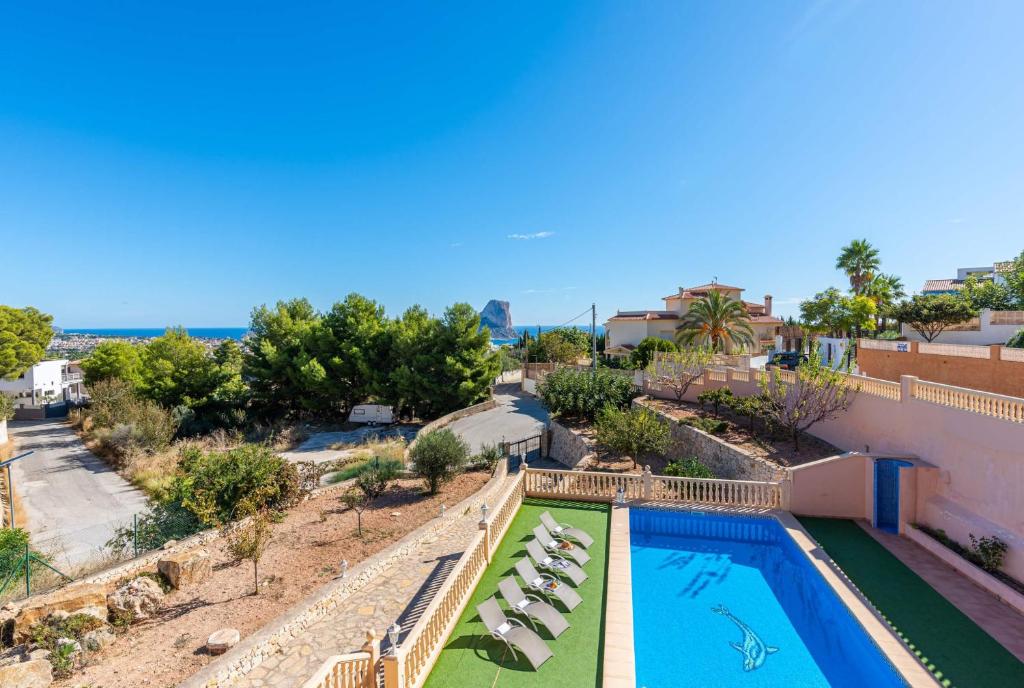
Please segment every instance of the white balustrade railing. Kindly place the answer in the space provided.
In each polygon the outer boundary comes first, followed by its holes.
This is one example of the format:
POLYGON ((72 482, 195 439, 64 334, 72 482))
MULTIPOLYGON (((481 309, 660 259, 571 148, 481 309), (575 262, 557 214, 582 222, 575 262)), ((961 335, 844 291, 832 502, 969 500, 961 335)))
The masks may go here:
POLYGON ((375 678, 376 670, 371 654, 367 652, 357 652, 349 654, 329 657, 312 677, 303 684, 301 688, 370 688, 376 685, 375 678))
POLYGON ((901 397, 901 387, 900 383, 879 379, 856 375, 847 375, 847 384, 858 392, 893 400, 899 401, 901 397))
POLYGON ((914 398, 937 404, 956 408, 1013 422, 1024 422, 1024 398, 1007 396, 975 390, 939 384, 919 380, 914 383, 912 393, 914 398))
POLYGON ((783 504, 781 483, 771 482, 656 476, 647 471, 640 475, 529 468, 527 472, 526 494, 530 496, 590 501, 613 501, 621 487, 627 500, 651 500, 763 509, 781 508, 783 504))
POLYGON ((419 619, 397 649, 397 654, 383 658, 385 683, 390 688, 419 688, 425 682, 429 672, 487 566, 494 549, 500 541, 525 496, 524 483, 526 473, 521 471, 513 480, 511 487, 499 498, 492 511, 493 515, 487 528, 480 530, 474 537, 419 619))

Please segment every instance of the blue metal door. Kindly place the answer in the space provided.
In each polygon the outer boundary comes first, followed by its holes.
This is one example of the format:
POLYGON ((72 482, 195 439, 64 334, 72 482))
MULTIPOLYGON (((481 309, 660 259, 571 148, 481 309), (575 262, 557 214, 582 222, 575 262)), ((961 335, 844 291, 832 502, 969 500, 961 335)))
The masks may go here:
POLYGON ((892 459, 876 459, 874 466, 874 522, 875 527, 888 532, 897 533, 899 528, 900 468, 910 466, 909 462, 892 459))

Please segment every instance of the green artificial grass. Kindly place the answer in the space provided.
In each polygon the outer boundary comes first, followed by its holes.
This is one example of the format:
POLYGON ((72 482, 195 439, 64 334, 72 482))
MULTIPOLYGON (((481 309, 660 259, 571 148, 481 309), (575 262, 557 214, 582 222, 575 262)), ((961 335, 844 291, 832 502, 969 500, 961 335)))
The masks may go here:
POLYGON ((959 688, 992 688, 1024 685, 1024 664, 852 521, 820 518, 799 518, 803 525, 877 609, 944 686, 959 688))
POLYGON ((503 688, 551 686, 562 688, 593 688, 601 685, 605 587, 609 523, 609 505, 534 499, 528 498, 520 508, 510 527, 426 682, 426 688, 503 688), (583 568, 589 577, 577 590, 584 601, 573 611, 567 613, 557 600, 553 605, 565 614, 571 626, 559 638, 553 639, 543 626, 538 624, 539 632, 555 655, 534 672, 524 658, 514 661, 504 644, 490 637, 476 611, 476 605, 494 594, 503 609, 508 607, 497 589, 498 581, 512 574, 522 586, 514 567, 515 562, 526 556, 525 543, 533 538, 532 530, 539 522, 539 515, 545 510, 550 511, 556 520, 587 531, 596 540, 587 551, 593 559, 583 568))

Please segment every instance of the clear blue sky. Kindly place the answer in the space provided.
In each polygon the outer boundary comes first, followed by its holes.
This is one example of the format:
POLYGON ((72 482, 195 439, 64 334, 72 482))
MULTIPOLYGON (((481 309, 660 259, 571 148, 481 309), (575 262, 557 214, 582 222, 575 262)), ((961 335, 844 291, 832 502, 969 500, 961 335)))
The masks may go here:
POLYGON ((490 297, 510 300, 515 322, 557 324, 597 302, 602 320, 618 309, 658 308, 663 294, 713 278, 746 287, 751 301, 770 291, 783 314, 795 312, 797 300, 844 280, 832 267, 840 245, 864 236, 881 248, 884 267, 918 290, 924 279, 955 276, 955 267, 1009 258, 1024 247, 1024 2, 671 2, 420 3, 315 2, 7 3, 0 18, 0 228, 4 256, 0 302, 41 307, 65 327, 244 325, 253 305, 303 295, 323 309, 352 290, 379 299, 393 314, 416 302, 435 312, 460 299, 481 308, 490 297))

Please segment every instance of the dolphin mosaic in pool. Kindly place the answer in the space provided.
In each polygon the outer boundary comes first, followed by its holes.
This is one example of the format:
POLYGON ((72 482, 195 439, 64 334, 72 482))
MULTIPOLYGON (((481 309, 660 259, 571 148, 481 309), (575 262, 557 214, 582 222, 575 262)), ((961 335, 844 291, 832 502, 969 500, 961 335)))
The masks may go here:
POLYGON ((712 612, 724 616, 732 621, 743 633, 742 643, 729 643, 732 647, 743 655, 743 669, 748 672, 760 668, 764 663, 768 655, 778 652, 779 648, 766 645, 762 639, 748 626, 730 612, 728 608, 720 604, 716 607, 712 608, 712 612))

